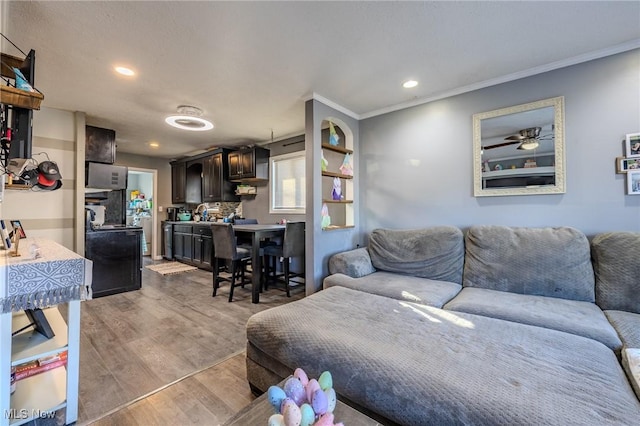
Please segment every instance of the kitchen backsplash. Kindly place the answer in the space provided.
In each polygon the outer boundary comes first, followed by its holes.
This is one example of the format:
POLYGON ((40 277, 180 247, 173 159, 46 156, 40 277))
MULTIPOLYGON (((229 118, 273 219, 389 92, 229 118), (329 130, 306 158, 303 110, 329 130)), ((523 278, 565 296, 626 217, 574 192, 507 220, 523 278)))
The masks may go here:
MULTIPOLYGON (((216 218, 221 218, 229 216, 232 213, 236 213, 236 210, 241 203, 239 202, 221 202, 217 203, 208 203, 211 208, 218 206, 220 212, 216 213, 216 218)), ((186 211, 193 213, 198 206, 197 204, 188 204, 185 208, 186 211)))

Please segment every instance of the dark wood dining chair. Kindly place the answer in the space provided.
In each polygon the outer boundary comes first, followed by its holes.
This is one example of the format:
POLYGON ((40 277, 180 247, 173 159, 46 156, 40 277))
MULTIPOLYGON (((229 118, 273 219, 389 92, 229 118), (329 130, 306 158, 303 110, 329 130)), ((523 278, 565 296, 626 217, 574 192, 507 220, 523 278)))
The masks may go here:
POLYGON ((300 277, 304 277, 304 272, 294 273, 290 272, 290 259, 295 258, 304 258, 305 248, 305 222, 287 222, 285 228, 282 245, 272 245, 263 247, 263 261, 265 269, 265 280, 264 285, 267 289, 270 278, 276 282, 281 278, 283 279, 287 296, 290 297, 290 284, 291 278, 300 277), (276 260, 282 257, 283 265, 283 274, 277 274, 276 269, 276 260))
POLYGON ((215 223, 211 225, 212 229, 212 235, 214 246, 213 283, 213 297, 215 297, 221 281, 230 281, 229 302, 233 300, 233 293, 236 286, 243 286, 247 283, 251 283, 251 280, 245 278, 246 266, 251 259, 251 253, 249 249, 237 246, 236 240, 233 228, 230 223, 215 223), (221 277, 219 274, 222 265, 221 261, 225 262, 230 264, 230 278, 221 277), (236 284, 236 279, 240 280, 236 284))

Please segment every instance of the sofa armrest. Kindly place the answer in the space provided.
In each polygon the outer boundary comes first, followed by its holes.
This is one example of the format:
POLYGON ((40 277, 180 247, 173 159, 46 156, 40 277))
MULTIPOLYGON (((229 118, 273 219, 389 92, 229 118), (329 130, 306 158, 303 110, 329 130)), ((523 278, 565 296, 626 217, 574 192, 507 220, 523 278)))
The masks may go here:
POLYGON ((333 255, 329 260, 329 270, 330 274, 342 273, 353 278, 358 278, 372 273, 376 271, 372 264, 370 256, 367 248, 360 248, 344 252, 333 255))

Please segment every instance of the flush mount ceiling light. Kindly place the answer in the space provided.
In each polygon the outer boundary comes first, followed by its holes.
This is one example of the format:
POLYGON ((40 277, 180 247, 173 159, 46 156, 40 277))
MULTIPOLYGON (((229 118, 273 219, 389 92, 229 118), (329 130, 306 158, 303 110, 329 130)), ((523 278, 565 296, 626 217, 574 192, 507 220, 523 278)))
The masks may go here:
POLYGON ((127 76, 134 76, 136 72, 129 68, 121 66, 117 66, 113 68, 115 69, 115 71, 122 75, 127 76))
POLYGON ((412 88, 417 86, 418 84, 418 82, 414 80, 409 80, 403 83, 403 85, 404 88, 412 88))
POLYGON ((196 131, 204 131, 212 129, 214 126, 211 122, 205 119, 201 118, 202 110, 196 107, 182 105, 177 108, 177 115, 168 116, 165 120, 166 123, 172 126, 183 130, 196 131))

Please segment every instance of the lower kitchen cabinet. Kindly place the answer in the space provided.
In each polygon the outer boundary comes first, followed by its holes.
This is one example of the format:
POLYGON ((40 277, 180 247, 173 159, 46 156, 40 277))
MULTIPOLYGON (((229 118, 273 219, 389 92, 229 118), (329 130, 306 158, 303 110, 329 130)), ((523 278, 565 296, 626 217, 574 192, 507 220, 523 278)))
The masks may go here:
POLYGON ((181 261, 191 261, 193 254, 192 229, 192 225, 174 225, 173 230, 173 255, 176 260, 181 261))
POLYGON ((192 224, 188 225, 182 224, 175 224, 173 227, 173 256, 175 260, 192 265, 205 270, 212 270, 213 246, 212 234, 210 224, 205 223, 203 224, 192 224))
POLYGON ((193 235, 193 254, 192 261, 194 265, 200 268, 210 270, 212 269, 213 241, 211 236, 193 235))

